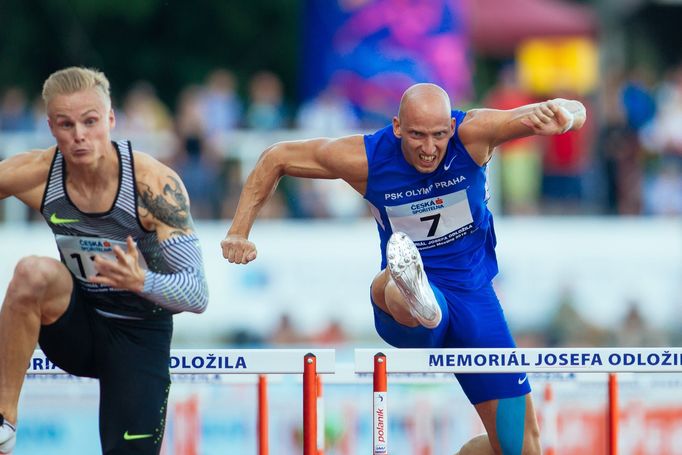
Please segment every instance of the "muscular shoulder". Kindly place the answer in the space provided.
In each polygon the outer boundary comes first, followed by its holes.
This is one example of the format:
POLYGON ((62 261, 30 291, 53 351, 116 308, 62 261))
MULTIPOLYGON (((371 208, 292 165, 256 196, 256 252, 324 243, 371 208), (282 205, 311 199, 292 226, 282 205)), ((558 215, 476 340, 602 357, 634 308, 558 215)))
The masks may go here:
POLYGON ((501 111, 496 111, 488 109, 473 109, 466 112, 466 114, 458 128, 458 135, 460 140, 474 161, 481 166, 488 162, 492 151, 491 142, 491 138, 501 120, 499 118, 501 111))
POLYGON ((159 161, 148 154, 138 151, 133 151, 136 179, 138 183, 142 182, 148 185, 152 185, 157 181, 169 175, 173 175, 176 178, 178 178, 177 173, 168 166, 159 161))
POLYGON ((37 149, 17 154, 10 157, 3 161, 3 165, 10 165, 15 168, 19 172, 34 172, 47 171, 51 165, 56 150, 55 146, 47 149, 37 149))
POLYGON ((150 156, 144 153, 135 151, 134 155, 138 204, 141 220, 145 227, 151 230, 156 230, 162 239, 175 235, 190 234, 193 230, 190 209, 189 198, 185 187, 177 173, 169 167, 150 156))
POLYGON ((12 195, 16 196, 33 208, 39 207, 45 185, 47 181, 49 171, 56 149, 53 147, 48 149, 24 152, 10 157, 0 162, 0 199, 12 195))

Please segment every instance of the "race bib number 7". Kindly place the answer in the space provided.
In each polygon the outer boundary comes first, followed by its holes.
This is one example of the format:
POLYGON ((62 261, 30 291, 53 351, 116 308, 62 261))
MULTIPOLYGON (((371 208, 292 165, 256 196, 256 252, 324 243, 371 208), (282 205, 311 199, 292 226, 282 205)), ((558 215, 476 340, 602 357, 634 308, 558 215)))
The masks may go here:
POLYGON ((401 231, 407 234, 419 248, 427 248, 449 243, 466 234, 473 226, 473 219, 465 189, 450 194, 421 200, 406 204, 395 206, 387 206, 386 211, 392 227, 393 232, 401 231))
MULTIPOLYGON (((102 256, 108 260, 117 261, 116 257, 113 251, 113 246, 119 246, 124 252, 127 251, 127 244, 123 241, 92 237, 68 236, 57 234, 55 236, 57 244, 67 267, 76 278, 82 281, 87 281, 88 277, 96 275, 97 273, 94 266, 94 260, 97 255, 102 256)), ((146 262, 140 253, 138 262, 143 269, 147 269, 146 262)))

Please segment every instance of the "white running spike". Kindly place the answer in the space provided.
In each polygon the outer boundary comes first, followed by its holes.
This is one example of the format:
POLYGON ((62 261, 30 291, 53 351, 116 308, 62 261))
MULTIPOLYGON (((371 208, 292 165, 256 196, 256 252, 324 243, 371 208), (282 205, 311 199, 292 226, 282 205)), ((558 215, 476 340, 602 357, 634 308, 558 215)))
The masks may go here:
POLYGON ((8 422, 0 415, 0 454, 7 454, 11 453, 15 445, 16 441, 16 431, 15 427, 8 422))
POLYGON ((440 322, 442 318, 441 310, 423 269, 423 264, 418 250, 407 234, 400 232, 395 232, 390 238, 387 245, 387 253, 389 273, 408 303, 411 315, 417 319, 422 326, 429 328, 435 328, 440 322))

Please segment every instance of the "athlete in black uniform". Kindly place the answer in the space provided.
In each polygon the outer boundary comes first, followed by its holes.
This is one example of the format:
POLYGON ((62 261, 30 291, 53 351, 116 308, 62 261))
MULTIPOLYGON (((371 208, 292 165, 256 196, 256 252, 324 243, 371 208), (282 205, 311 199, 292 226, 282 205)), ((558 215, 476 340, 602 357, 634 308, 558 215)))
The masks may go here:
POLYGON ((107 79, 100 71, 71 67, 52 74, 43 85, 43 97, 46 103, 49 127, 58 144, 54 147, 20 154, 0 162, 0 199, 13 195, 41 213, 54 233, 61 259, 31 256, 18 261, 0 313, 0 453, 9 453, 15 445, 18 399, 29 360, 38 341, 46 356, 59 367, 75 375, 100 379, 100 434, 103 454, 158 454, 163 436, 170 379, 168 367, 172 332, 172 314, 184 311, 203 312, 208 298, 198 240, 194 233, 187 194, 177 174, 146 154, 133 151, 129 142, 111 142, 110 133, 115 124, 107 79))

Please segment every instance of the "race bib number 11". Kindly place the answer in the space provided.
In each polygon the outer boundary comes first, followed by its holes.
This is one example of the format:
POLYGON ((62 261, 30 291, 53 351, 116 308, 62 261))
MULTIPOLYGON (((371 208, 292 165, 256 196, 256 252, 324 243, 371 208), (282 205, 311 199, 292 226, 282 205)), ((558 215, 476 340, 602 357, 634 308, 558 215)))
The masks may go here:
MULTIPOLYGON (((126 242, 108 239, 92 237, 68 236, 58 234, 55 235, 57 244, 67 267, 75 277, 82 281, 87 281, 88 277, 93 276, 97 274, 94 265, 95 256, 99 255, 109 260, 116 261, 116 257, 113 251, 113 247, 117 245, 125 252, 127 248, 126 242)), ((147 266, 143 257, 140 253, 139 258, 139 263, 142 268, 146 270, 147 266)))

